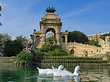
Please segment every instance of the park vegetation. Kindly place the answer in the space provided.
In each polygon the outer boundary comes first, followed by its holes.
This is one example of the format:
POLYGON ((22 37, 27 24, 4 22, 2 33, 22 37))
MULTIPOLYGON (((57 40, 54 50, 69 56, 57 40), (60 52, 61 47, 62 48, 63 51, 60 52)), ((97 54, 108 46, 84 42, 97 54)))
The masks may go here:
POLYGON ((107 36, 110 36, 110 33, 107 33, 100 36, 100 38, 104 40, 105 40, 106 35, 107 36))
POLYGON ((88 37, 83 33, 79 31, 72 31, 74 32, 69 32, 68 35, 68 41, 71 42, 76 42, 80 43, 93 45, 98 47, 102 47, 98 44, 98 41, 92 40, 88 40, 88 37))
MULTIPOLYGON (((11 40, 11 36, 10 36, 7 34, 0 34, 0 45, 3 46, 4 46, 5 57, 6 56, 16 56, 16 54, 20 53, 26 46, 27 40, 25 36, 24 38, 21 34, 21 36, 17 36, 15 40, 11 40)), ((46 39, 46 43, 47 44, 43 45, 43 47, 39 49, 42 55, 55 56, 67 56, 68 54, 68 53, 64 51, 61 47, 62 46, 56 45, 56 41, 55 38, 51 37, 50 37, 46 39)), ((98 46, 99 46, 97 41, 90 41, 86 38, 88 37, 82 33, 78 31, 72 31, 74 32, 69 32, 68 35, 68 40, 70 41, 74 41, 83 43, 87 43, 91 45, 98 46)))
POLYGON ((1 7, 0 5, 0 12, 2 8, 1 7))
POLYGON ((22 51, 24 47, 25 47, 24 42, 28 40, 24 37, 20 36, 18 36, 18 38, 17 36, 15 40, 8 39, 4 41, 4 50, 5 56, 17 56, 15 55, 22 51))
POLYGON ((4 46, 4 51, 6 56, 16 56, 16 54, 17 54, 21 51, 23 50, 23 46, 20 40, 13 40, 13 41, 11 40, 7 40, 4 44, 5 48, 4 46))
MULTIPOLYGON (((24 38, 21 34, 21 36, 17 36, 15 40, 11 40, 11 36, 10 36, 7 34, 0 34, 0 46, 3 46, 4 48, 5 56, 16 56, 16 54, 20 53, 26 46, 26 44, 28 40, 27 40, 25 36, 24 38)), ((42 55, 46 55, 51 56, 49 55, 54 56, 64 56, 68 55, 68 53, 64 51, 61 47, 62 46, 56 45, 56 41, 54 37, 50 37, 46 39, 46 43, 47 44, 43 45, 43 47, 39 49, 42 55)), ((69 32, 68 35, 68 41, 71 42, 75 42, 84 43, 100 47, 100 45, 98 45, 98 42, 93 40, 88 40, 87 36, 81 32, 79 31, 72 31, 74 32, 69 32)))
POLYGON ((62 64, 66 63, 70 64, 77 63, 94 63, 92 64, 99 63, 103 63, 101 64, 106 63, 108 62, 106 60, 102 61, 102 58, 97 58, 93 57, 95 58, 85 57, 81 57, 67 56, 43 56, 43 57, 38 59, 37 61, 39 61, 46 64, 47 62, 47 64, 52 63, 62 63, 62 64), (41 61, 41 59, 42 59, 42 60, 41 61))
POLYGON ((99 42, 94 40, 90 40, 89 39, 88 44, 93 45, 99 47, 100 47, 102 46, 97 43, 99 42))
POLYGON ((71 42, 86 43, 88 43, 88 39, 86 35, 83 33, 79 31, 72 31, 74 32, 69 32, 68 35, 68 41, 71 42))
POLYGON ((108 52, 106 53, 107 61, 109 64, 110 62, 110 52, 108 52))
POLYGON ((47 44, 43 45, 43 47, 39 49, 42 55, 53 56, 67 56, 69 54, 63 50, 59 45, 56 45, 55 41, 56 42, 55 38, 51 37, 50 37, 46 39, 46 43, 47 44))
POLYGON ((4 46, 4 42, 8 40, 11 40, 11 35, 10 37, 7 33, 1 34, 0 32, 0 46, 4 46))
POLYGON ((21 51, 19 54, 18 53, 16 57, 18 62, 31 62, 34 56, 32 56, 34 55, 25 51, 21 51))

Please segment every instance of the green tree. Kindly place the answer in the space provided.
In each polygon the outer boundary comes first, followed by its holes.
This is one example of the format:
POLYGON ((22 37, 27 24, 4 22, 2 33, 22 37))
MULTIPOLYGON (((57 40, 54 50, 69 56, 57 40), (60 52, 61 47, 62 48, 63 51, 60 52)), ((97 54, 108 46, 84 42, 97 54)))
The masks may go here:
POLYGON ((2 46, 2 34, 0 34, 0 46, 2 46))
POLYGON ((0 34, 0 46, 4 46, 4 42, 8 40, 11 40, 11 36, 10 36, 6 33, 2 34, 0 34))
POLYGON ((46 40, 46 45, 56 44, 54 43, 56 42, 55 38, 51 37, 48 37, 46 40))
POLYGON ((19 53, 19 52, 23 50, 23 46, 21 41, 20 40, 16 40, 12 41, 13 40, 7 40, 7 42, 6 40, 4 44, 5 48, 4 46, 4 51, 7 57, 8 56, 17 56, 15 55, 19 53))
POLYGON ((69 32, 68 35, 68 40, 69 42, 73 42, 86 43, 88 42, 88 40, 87 36, 83 33, 79 31, 72 31, 74 32, 69 32))
POLYGON ((110 52, 106 52, 107 60, 109 64, 110 61, 110 52))
POLYGON ((110 33, 107 33, 100 36, 100 38, 104 40, 105 40, 106 35, 107 36, 110 36, 110 33))
POLYGON ((46 39, 46 45, 45 45, 41 48, 39 49, 42 55, 56 56, 61 56, 68 55, 68 53, 66 53, 63 49, 62 50, 60 46, 55 44, 56 40, 54 39, 56 38, 50 37, 46 39))
POLYGON ((30 53, 25 52, 27 51, 22 51, 18 54, 17 54, 16 58, 17 56, 17 61, 24 62, 28 62, 32 61, 32 60, 34 56, 30 53))
POLYGON ((16 40, 20 40, 22 42, 23 46, 23 47, 27 47, 26 46, 28 39, 27 41, 26 37, 24 37, 21 35, 22 36, 18 36, 17 35, 16 40))
POLYGON ((1 7, 0 5, 0 12, 2 8, 1 7))
POLYGON ((98 44, 98 41, 93 40, 89 40, 88 44, 89 43, 91 45, 97 46, 100 47, 102 46, 98 44))
POLYGON ((11 53, 12 51, 11 52, 12 48, 11 50, 12 40, 8 40, 4 42, 4 51, 6 56, 9 56, 13 54, 11 53))
POLYGON ((11 40, 13 38, 10 36, 6 33, 5 33, 1 35, 3 36, 2 37, 3 41, 11 40))

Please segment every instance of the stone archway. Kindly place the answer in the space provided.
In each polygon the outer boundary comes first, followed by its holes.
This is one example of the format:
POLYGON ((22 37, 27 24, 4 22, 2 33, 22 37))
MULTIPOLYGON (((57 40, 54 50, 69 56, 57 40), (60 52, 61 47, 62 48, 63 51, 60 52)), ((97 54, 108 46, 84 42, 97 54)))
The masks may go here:
POLYGON ((74 54, 74 50, 72 48, 70 51, 70 54, 74 54))
POLYGON ((57 27, 53 25, 54 26, 46 26, 44 30, 43 28, 44 34, 43 32, 44 37, 43 35, 44 39, 44 42, 46 42, 46 36, 47 32, 51 32, 50 31, 54 34, 55 41, 56 39, 56 44, 59 45, 60 45, 60 29, 57 28, 59 27, 57 27))
POLYGON ((65 43, 65 36, 62 36, 61 38, 61 42, 64 43, 65 43))
POLYGON ((65 51, 67 47, 67 41, 68 43, 67 38, 67 32, 61 32, 61 28, 62 24, 61 20, 58 15, 58 13, 56 14, 55 12, 56 10, 52 8, 49 8, 45 11, 47 11, 45 15, 45 12, 44 15, 41 19, 40 24, 40 30, 42 31, 39 32, 35 30, 34 29, 34 33, 32 34, 34 34, 34 38, 36 38, 33 40, 38 40, 36 39, 38 34, 40 38, 41 37, 40 43, 39 44, 37 48, 41 48, 44 44, 45 46, 46 40, 46 33, 50 31, 52 31, 53 35, 54 33, 54 37, 56 40, 56 44, 62 46, 61 41, 61 39, 62 35, 64 39, 65 38, 63 41, 64 43, 65 51))
POLYGON ((54 39, 56 36, 56 32, 54 28, 50 28, 46 29, 46 35, 48 31, 49 32, 51 32, 55 35, 53 35, 54 39))
POLYGON ((36 38, 40 37, 41 36, 37 35, 36 38))

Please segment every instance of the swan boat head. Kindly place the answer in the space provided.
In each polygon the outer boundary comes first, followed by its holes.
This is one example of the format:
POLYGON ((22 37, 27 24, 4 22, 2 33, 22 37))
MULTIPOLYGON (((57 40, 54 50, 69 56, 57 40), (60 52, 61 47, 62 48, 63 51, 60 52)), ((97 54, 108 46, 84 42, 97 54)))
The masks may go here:
POLYGON ((58 70, 63 70, 64 68, 63 64, 62 66, 61 64, 58 68, 58 70))
POLYGON ((78 76, 79 75, 79 71, 82 72, 81 68, 79 67, 81 66, 76 66, 73 74, 74 76, 78 76))

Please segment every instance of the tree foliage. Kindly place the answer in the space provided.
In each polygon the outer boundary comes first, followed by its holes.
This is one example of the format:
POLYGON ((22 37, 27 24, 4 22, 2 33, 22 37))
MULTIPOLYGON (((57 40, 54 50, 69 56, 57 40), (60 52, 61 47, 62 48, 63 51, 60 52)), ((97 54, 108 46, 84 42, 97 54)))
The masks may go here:
POLYGON ((0 34, 0 46, 3 46, 5 41, 10 40, 11 40, 11 36, 10 36, 6 33, 2 34, 0 34))
POLYGON ((110 63, 110 52, 107 52, 106 55, 108 63, 110 63))
POLYGON ((100 36, 100 38, 104 40, 105 40, 106 35, 107 36, 110 36, 110 33, 107 33, 100 36))
POLYGON ((17 56, 17 61, 25 62, 29 62, 32 61, 32 60, 34 56, 30 53, 24 52, 26 51, 22 51, 18 54, 17 54, 16 58, 17 56))
POLYGON ((46 40, 46 45, 56 44, 54 43, 56 42, 55 38, 51 37, 48 37, 46 40))
POLYGON ((89 40, 88 44, 89 43, 91 45, 98 46, 96 47, 100 47, 102 46, 98 44, 98 41, 93 40, 89 40))
POLYGON ((0 42, 1 40, 4 41, 11 40, 12 37, 10 36, 6 33, 2 34, 0 34, 0 42))
POLYGON ((12 41, 13 40, 8 40, 4 42, 4 51, 6 56, 16 56, 16 54, 17 54, 21 51, 23 50, 23 46, 21 41, 20 40, 16 40, 12 41))
POLYGON ((46 45, 45 45, 41 48, 39 49, 42 55, 56 56, 64 56, 69 54, 67 53, 63 50, 63 48, 62 50, 60 46, 55 44, 56 41, 55 40, 53 37, 49 37, 49 39, 48 37, 46 41, 46 45))
POLYGON ((2 8, 1 7, 0 5, 0 12, 2 8))
POLYGON ((22 42, 23 46, 23 47, 27 47, 26 46, 28 39, 27 41, 26 37, 24 37, 21 35, 22 36, 18 36, 17 35, 16 40, 20 40, 22 42))
POLYGON ((72 31, 74 32, 69 32, 68 35, 68 40, 69 42, 73 42, 86 43, 88 42, 88 40, 87 36, 83 33, 79 31, 72 31))
POLYGON ((23 49, 26 45, 27 40, 25 36, 24 38, 21 34, 21 36, 17 36, 15 40, 12 41, 11 38, 13 38, 6 33, 2 34, 0 34, 0 46, 3 46, 4 47, 4 51, 6 56, 17 56, 15 55, 19 53, 19 52, 23 50, 23 49))

